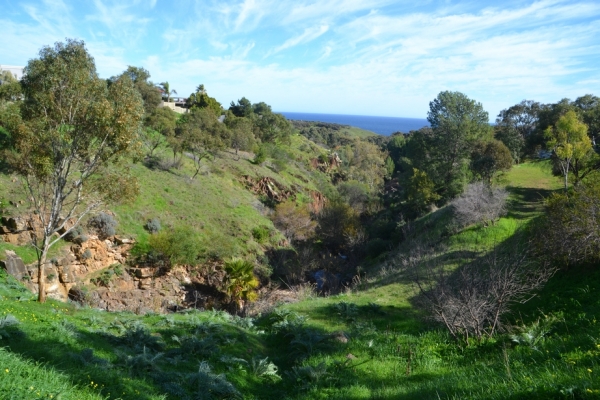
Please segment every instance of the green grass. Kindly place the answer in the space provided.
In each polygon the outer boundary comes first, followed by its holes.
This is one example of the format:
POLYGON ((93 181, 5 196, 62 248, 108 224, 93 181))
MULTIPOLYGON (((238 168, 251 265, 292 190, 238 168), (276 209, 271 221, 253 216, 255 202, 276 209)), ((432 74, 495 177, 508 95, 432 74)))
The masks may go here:
MULTIPOLYGON (((517 342, 507 333, 465 348, 457 345, 440 327, 431 324, 413 304, 418 292, 392 253, 374 268, 363 269, 352 288, 341 294, 327 297, 312 296, 303 301, 279 307, 277 313, 254 320, 235 318, 221 312, 196 312, 171 315, 108 313, 50 301, 42 306, 17 282, 0 270, 0 317, 13 316, 19 323, 9 326, 7 320, 0 319, 0 398, 29 399, 193 399, 226 386, 224 379, 249 399, 600 399, 600 272, 593 266, 561 272, 555 276, 534 300, 515 309, 508 321, 520 335, 517 342), (277 376, 261 375, 257 362, 266 358, 278 367, 277 376), (213 373, 199 371, 202 365, 209 365, 213 373)), ((121 233, 134 234, 142 242, 147 235, 142 226, 148 219, 159 218, 163 228, 184 222, 195 228, 206 245, 218 246, 221 251, 236 254, 263 249, 252 235, 256 226, 273 227, 254 205, 256 199, 236 178, 241 172, 253 177, 272 176, 288 186, 301 183, 311 191, 314 177, 305 164, 316 149, 295 135, 287 155, 288 163, 282 173, 224 154, 192 182, 187 178, 193 173, 189 164, 171 173, 147 169, 142 164, 131 167, 140 181, 143 195, 133 204, 116 207, 121 233)), ((540 213, 543 196, 561 187, 542 162, 517 166, 504 177, 511 193, 510 213, 490 227, 474 226, 453 234, 444 227, 452 216, 443 208, 415 222, 414 236, 426 234, 446 252, 442 255, 449 266, 456 266, 490 250, 494 245, 509 241, 518 230, 540 213)), ((405 243, 400 251, 410 250, 405 243)))

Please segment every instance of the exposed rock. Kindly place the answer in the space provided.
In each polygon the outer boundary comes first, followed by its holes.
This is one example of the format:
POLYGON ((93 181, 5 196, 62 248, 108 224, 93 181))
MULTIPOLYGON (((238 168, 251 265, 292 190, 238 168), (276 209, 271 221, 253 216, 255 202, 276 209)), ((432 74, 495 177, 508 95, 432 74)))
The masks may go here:
POLYGON ((115 236, 114 238, 116 243, 119 245, 132 244, 136 243, 135 242, 133 239, 127 238, 123 238, 119 236, 115 236))
POLYGON ((331 339, 340 343, 348 343, 349 339, 348 335, 344 332, 342 331, 338 331, 333 333, 329 336, 331 339))
POLYGON ((16 278, 17 280, 22 281, 24 277, 29 277, 29 273, 22 260, 14 251, 5 250, 6 256, 6 260, 0 262, 0 266, 6 270, 8 274, 16 278))
POLYGON ((155 275, 156 269, 147 267, 145 268, 131 268, 130 270, 133 274, 136 277, 140 279, 153 277, 155 275))
POLYGON ((6 218, 5 223, 3 220, 3 225, 7 226, 10 229, 14 232, 26 230, 27 228, 27 222, 25 218, 19 217, 8 217, 10 218, 6 218))
POLYGON ((77 278, 77 276, 75 273, 75 269, 74 267, 68 264, 66 265, 62 265, 58 267, 57 268, 59 276, 60 282, 63 283, 75 283, 77 278))

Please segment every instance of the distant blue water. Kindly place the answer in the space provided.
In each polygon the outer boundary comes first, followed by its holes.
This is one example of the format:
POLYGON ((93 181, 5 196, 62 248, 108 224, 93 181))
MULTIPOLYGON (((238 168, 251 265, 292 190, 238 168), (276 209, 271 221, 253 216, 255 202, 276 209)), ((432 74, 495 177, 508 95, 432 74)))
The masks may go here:
POLYGON ((290 120, 314 121, 340 124, 354 126, 386 136, 399 131, 407 134, 410 130, 417 130, 425 126, 429 126, 427 119, 409 118, 385 117, 350 115, 326 114, 309 113, 287 112, 279 112, 290 120))

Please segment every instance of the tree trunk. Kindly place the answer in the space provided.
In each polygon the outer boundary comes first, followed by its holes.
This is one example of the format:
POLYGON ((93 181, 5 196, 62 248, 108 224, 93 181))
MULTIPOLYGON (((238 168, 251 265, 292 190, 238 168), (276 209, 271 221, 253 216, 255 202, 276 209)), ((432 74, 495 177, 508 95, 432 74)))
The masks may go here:
POLYGON ((41 253, 38 260, 38 301, 43 304, 46 300, 46 282, 45 269, 44 271, 48 250, 48 238, 44 237, 43 245, 41 253))

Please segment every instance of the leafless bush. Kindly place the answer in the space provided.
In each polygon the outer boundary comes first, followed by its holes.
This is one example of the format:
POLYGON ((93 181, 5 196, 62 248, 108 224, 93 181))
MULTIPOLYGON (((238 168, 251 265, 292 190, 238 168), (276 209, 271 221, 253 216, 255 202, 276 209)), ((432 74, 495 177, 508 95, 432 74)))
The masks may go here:
POLYGON ((456 340, 468 344, 471 337, 479 341, 484 337, 491 337, 502 328, 502 319, 516 303, 523 303, 532 298, 535 290, 540 289, 556 270, 531 260, 524 246, 515 246, 503 252, 498 247, 486 255, 453 270, 440 261, 442 255, 424 246, 414 248, 412 253, 401 260, 420 292, 419 305, 427 311, 432 320, 442 324, 456 340))
POLYGON ((478 182, 468 185, 464 193, 459 197, 453 200, 451 204, 454 210, 456 222, 462 227, 477 223, 482 223, 487 226, 495 221, 506 213, 506 201, 509 194, 505 189, 492 187, 482 182, 478 182))

